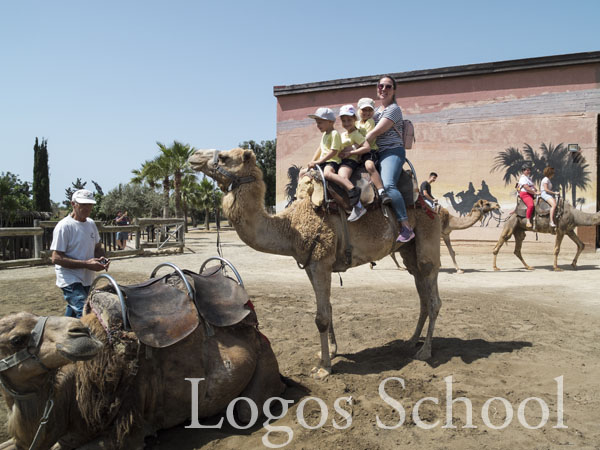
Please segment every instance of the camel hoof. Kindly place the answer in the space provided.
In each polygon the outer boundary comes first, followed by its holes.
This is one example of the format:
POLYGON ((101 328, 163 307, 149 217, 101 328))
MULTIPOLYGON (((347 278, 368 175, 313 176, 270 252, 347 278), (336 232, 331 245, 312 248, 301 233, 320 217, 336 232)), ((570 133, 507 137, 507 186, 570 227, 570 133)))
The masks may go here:
POLYGON ((530 266, 526 266, 526 269, 531 271, 535 270, 535 267, 530 266))
POLYGON ((554 267, 554 271, 557 272, 561 272, 564 270, 558 267, 554 267))
POLYGON ((460 269, 457 269, 456 273, 459 274, 464 274, 464 270, 460 269))
POLYGON ((577 270, 577 268, 576 264, 571 264, 572 268, 575 270, 577 270))
POLYGON ((423 345, 415 355, 415 359, 423 361, 427 360, 431 358, 431 349, 425 345, 423 345))
POLYGON ((322 381, 326 379, 331 373, 331 369, 328 370, 324 368, 313 367, 311 371, 311 377, 316 380, 318 381, 322 381))
POLYGON ((493 270, 495 271, 499 271, 502 270, 498 267, 493 267, 493 270))

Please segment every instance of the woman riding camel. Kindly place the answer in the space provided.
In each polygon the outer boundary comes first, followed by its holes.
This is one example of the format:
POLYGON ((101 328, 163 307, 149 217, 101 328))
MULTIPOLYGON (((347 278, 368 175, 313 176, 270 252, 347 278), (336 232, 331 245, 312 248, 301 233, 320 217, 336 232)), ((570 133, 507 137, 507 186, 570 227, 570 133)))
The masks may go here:
POLYGON ((521 176, 518 183, 518 189, 519 195, 527 207, 526 217, 528 221, 528 227, 533 229, 533 223, 532 221, 534 209, 534 196, 539 194, 531 178, 531 173, 532 169, 530 163, 525 163, 522 167, 523 174, 521 176))
POLYGON ((396 83, 392 77, 386 75, 380 79, 377 85, 377 97, 382 103, 373 116, 376 126, 366 136, 366 140, 371 144, 376 141, 378 149, 378 167, 385 191, 391 199, 392 208, 403 227, 396 241, 407 242, 414 238, 414 233, 409 223, 404 199, 397 186, 406 158, 406 154, 402 135, 403 119, 402 112, 395 99, 396 83))
POLYGON ((541 196, 545 201, 551 205, 550 216, 550 227, 556 227, 556 224, 554 222, 554 215, 557 205, 556 198, 555 200, 554 195, 559 195, 559 192, 553 191, 553 186, 550 180, 555 174, 555 168, 548 166, 543 170, 544 177, 541 183, 541 196))

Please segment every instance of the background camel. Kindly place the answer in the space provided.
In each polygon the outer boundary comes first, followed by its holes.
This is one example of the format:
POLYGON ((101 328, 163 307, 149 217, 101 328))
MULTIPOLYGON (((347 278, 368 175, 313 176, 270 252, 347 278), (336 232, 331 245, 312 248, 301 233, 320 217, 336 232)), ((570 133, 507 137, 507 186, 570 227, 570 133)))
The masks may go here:
MULTIPOLYGON (((397 248, 396 238, 399 232, 396 220, 387 219, 379 208, 372 210, 359 220, 348 224, 350 242, 346 242, 341 220, 337 213, 328 214, 315 210, 309 197, 315 192, 313 183, 306 176, 299 187, 299 200, 277 215, 271 216, 264 209, 265 186, 253 152, 239 148, 223 152, 215 150, 198 150, 189 159, 193 168, 214 179, 225 193, 222 202, 224 212, 242 240, 257 251, 290 256, 303 266, 310 280, 316 296, 317 310, 315 321, 320 334, 321 351, 319 365, 313 369, 313 377, 320 379, 331 373, 331 359, 337 352, 330 299, 332 273, 381 259, 397 248), (352 245, 352 261, 348 265, 344 253, 348 244, 352 245)), ((440 224, 438 216, 432 219, 422 210, 409 209, 409 220, 415 231, 416 238, 399 248, 405 265, 414 277, 420 300, 420 314, 415 332, 409 342, 417 344, 426 319, 430 319, 425 343, 415 356, 419 359, 428 359, 431 355, 431 343, 437 315, 441 306, 437 284, 437 280, 440 264, 440 224)), ((388 217, 394 217, 393 211, 387 210, 388 217)))
POLYGON ((440 207, 439 212, 441 223, 441 235, 452 259, 456 272, 461 274, 465 272, 459 268, 455 258, 455 253, 452 247, 450 239, 450 233, 455 230, 460 230, 469 228, 482 219, 484 215, 492 211, 496 211, 500 209, 499 203, 481 199, 475 202, 470 212, 465 216, 457 217, 450 214, 447 209, 440 207))
MULTIPOLYGON (((78 448, 84 444, 86 449, 144 449, 144 437, 153 434, 159 429, 171 427, 190 419, 193 391, 191 382, 184 378, 203 378, 197 389, 198 418, 208 417, 225 409, 231 400, 239 396, 250 397, 261 411, 265 399, 281 394, 284 387, 280 379, 277 362, 268 342, 253 326, 214 327, 214 336, 208 338, 202 322, 186 339, 168 347, 149 349, 138 341, 134 333, 113 328, 105 313, 102 312, 103 322, 111 331, 110 342, 104 327, 93 312, 79 320, 54 317, 49 318, 38 359, 47 369, 31 359, 4 372, 5 379, 14 390, 33 393, 28 398, 16 398, 6 389, 2 390, 9 409, 8 430, 13 439, 0 448, 27 449, 32 441, 48 398, 52 396, 54 405, 35 449, 48 449, 60 439, 62 449, 78 448), (90 348, 99 353, 90 361, 80 361, 90 357, 90 348), (96 338, 90 337, 85 324, 96 338)), ((38 318, 26 312, 0 319, 0 357, 5 357, 26 346, 28 337, 38 318)), ((93 295, 104 296, 114 303, 116 295, 99 291, 93 295)), ((241 422, 249 419, 249 410, 238 410, 241 422)))
MULTIPOLYGON (((558 255, 560 251, 560 246, 565 235, 569 236, 573 242, 577 245, 577 251, 571 265, 576 270, 577 261, 585 246, 583 242, 576 236, 575 229, 578 226, 595 226, 600 225, 600 211, 593 214, 585 213, 576 209, 567 202, 564 202, 564 209, 562 214, 556 222, 557 227, 554 229, 549 226, 549 216, 537 216, 536 221, 536 228, 535 232, 548 233, 556 233, 554 249, 554 259, 553 266, 555 271, 562 271, 558 266, 558 255)), ((515 246, 514 253, 528 271, 535 269, 526 263, 523 258, 521 252, 522 244, 526 234, 526 230, 532 231, 526 228, 526 219, 513 214, 507 221, 502 231, 499 239, 493 250, 493 267, 495 271, 500 270, 497 266, 496 262, 498 253, 503 244, 513 235, 515 239, 515 246)))

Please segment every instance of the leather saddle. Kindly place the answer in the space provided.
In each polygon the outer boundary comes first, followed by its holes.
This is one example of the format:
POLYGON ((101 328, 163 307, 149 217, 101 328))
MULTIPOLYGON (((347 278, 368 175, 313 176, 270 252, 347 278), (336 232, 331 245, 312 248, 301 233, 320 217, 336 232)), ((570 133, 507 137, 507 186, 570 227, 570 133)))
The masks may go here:
MULTIPOLYGON (((350 180, 353 184, 361 189, 361 193, 360 200, 363 206, 369 209, 380 204, 377 191, 371 180, 368 172, 363 165, 354 170, 350 180)), ((403 170, 399 180, 397 186, 405 201, 406 206, 412 206, 416 203, 415 189, 416 183, 411 171, 407 170, 403 170)), ((347 191, 335 183, 328 182, 327 185, 328 196, 335 201, 336 205, 349 212, 351 209, 347 191)), ((317 181, 322 183, 320 176, 317 172, 313 172, 311 176, 317 181)))
MULTIPOLYGON (((534 215, 542 217, 549 215, 551 209, 551 205, 542 198, 541 197, 537 197, 534 202, 535 209, 534 210, 534 215)), ((517 205, 515 210, 515 214, 519 217, 523 218, 527 216, 526 215, 527 207, 523 201, 519 196, 517 200, 517 205)))
MULTIPOLYGON (((214 266, 199 274, 186 270, 182 270, 189 283, 193 284, 195 296, 191 298, 180 276, 175 273, 165 275, 159 278, 152 278, 142 283, 128 286, 118 286, 123 295, 126 307, 126 320, 141 342, 151 347, 160 348, 172 345, 190 335, 200 323, 200 317, 208 324, 219 327, 231 326, 239 323, 251 313, 248 296, 243 287, 234 280, 224 275, 220 266, 214 266)), ((110 285, 102 290, 117 294, 116 289, 110 285)))

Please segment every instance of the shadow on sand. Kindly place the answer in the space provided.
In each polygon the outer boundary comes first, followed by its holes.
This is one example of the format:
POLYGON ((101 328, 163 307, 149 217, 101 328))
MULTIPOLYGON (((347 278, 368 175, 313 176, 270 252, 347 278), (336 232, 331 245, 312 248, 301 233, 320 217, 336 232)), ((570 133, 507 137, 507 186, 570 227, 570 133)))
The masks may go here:
MULTIPOLYGON (((390 370, 400 370, 413 360, 415 354, 418 349, 409 345, 407 341, 399 340, 394 340, 383 346, 369 348, 353 354, 342 354, 343 360, 335 362, 333 366, 334 373, 347 373, 360 375, 377 373, 390 370)), ((434 337, 432 357, 426 362, 432 367, 437 367, 449 362, 452 358, 460 357, 467 365, 479 359, 486 358, 495 353, 509 353, 513 351, 532 346, 532 342, 520 341, 498 341, 492 342, 481 339, 466 340, 455 338, 434 337)))

